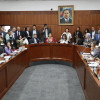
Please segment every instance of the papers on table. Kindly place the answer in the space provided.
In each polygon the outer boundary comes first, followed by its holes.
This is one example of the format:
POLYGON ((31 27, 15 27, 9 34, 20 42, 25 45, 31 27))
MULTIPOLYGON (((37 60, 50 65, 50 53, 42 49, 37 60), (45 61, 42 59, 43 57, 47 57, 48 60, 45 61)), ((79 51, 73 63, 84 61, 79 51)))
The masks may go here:
POLYGON ((93 60, 93 57, 91 56, 87 59, 89 60, 93 60))
POLYGON ((96 62, 89 62, 88 66, 89 64, 89 67, 96 67, 100 65, 96 62))
POLYGON ((4 58, 6 62, 12 57, 10 56, 5 56, 4 58))
POLYGON ((27 50, 27 48, 24 48, 24 50, 27 50))
POLYGON ((10 56, 5 56, 4 59, 8 59, 12 57, 10 56))
POLYGON ((90 53, 83 53, 83 55, 90 55, 90 53))
POLYGON ((4 63, 6 61, 4 60, 0 60, 0 64, 4 63))

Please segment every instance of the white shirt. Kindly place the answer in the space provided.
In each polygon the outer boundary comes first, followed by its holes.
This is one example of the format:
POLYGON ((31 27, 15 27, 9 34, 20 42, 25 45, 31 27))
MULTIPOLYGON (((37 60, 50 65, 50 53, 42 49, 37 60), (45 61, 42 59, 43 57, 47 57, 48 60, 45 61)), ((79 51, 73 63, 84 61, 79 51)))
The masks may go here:
POLYGON ((95 31, 93 31, 92 34, 92 39, 94 39, 95 35, 95 31))
POLYGON ((2 38, 4 34, 2 32, 2 38))
POLYGON ((65 34, 66 34, 67 38, 67 39, 70 43, 70 40, 72 37, 71 33, 68 33, 64 32, 61 36, 62 39, 62 35, 65 34))
POLYGON ((63 43, 68 44, 68 42, 62 39, 61 38, 60 43, 63 43))
POLYGON ((29 37, 29 31, 26 31, 28 35, 29 37))
POLYGON ((45 29, 46 39, 48 36, 48 31, 49 30, 45 29))
POLYGON ((20 35, 20 31, 19 30, 19 35, 17 30, 17 36, 20 35))
POLYGON ((25 38, 25 41, 24 39, 23 44, 29 44, 27 38, 25 38))
MULTIPOLYGON (((67 21, 66 17, 65 19, 64 17, 65 21, 66 23, 67 21)), ((68 21, 69 23, 69 19, 68 17, 68 21)))
POLYGON ((13 38, 15 39, 15 35, 14 37, 15 33, 13 32, 11 33, 13 38))
POLYGON ((36 34, 36 30, 33 30, 33 35, 36 34))
POLYGON ((34 43, 37 43, 36 38, 34 38, 34 43))

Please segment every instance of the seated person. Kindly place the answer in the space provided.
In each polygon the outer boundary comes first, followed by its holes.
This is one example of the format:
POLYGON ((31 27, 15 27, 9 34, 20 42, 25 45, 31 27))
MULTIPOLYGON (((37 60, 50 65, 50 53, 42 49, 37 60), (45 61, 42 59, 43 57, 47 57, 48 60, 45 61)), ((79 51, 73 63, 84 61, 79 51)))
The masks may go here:
POLYGON ((59 43, 64 43, 68 44, 69 42, 67 39, 67 38, 66 34, 63 34, 61 40, 60 38, 59 43))
POLYGON ((17 47, 24 45, 29 43, 28 42, 27 38, 24 37, 23 39, 21 35, 20 34, 17 40, 16 39, 17 47))
POLYGON ((10 42, 12 48, 15 49, 16 47, 16 41, 15 40, 11 29, 9 29, 7 34, 5 36, 6 43, 9 42, 10 42))
POLYGON ((39 39, 38 39, 36 34, 35 33, 31 39, 29 39, 29 44, 34 44, 32 43, 36 44, 34 43, 39 43, 39 39))
MULTIPOLYGON (((86 27, 83 37, 85 41, 86 37, 86 34, 90 34, 89 31, 88 27, 87 29, 86 27)), ((90 36, 91 38, 91 35, 90 36)))
POLYGON ((68 40, 70 44, 72 37, 71 33, 70 33, 68 28, 66 28, 66 31, 61 35, 61 39, 64 33, 67 37, 67 41, 68 40))
POLYGON ((81 30, 80 32, 80 27, 77 27, 77 29, 74 33, 73 37, 74 39, 74 43, 79 45, 83 45, 83 36, 81 30))
POLYGON ((95 34, 94 40, 99 41, 99 45, 100 43, 100 28, 98 31, 98 34, 95 34))
POLYGON ((96 46, 96 41, 93 41, 91 44, 91 55, 96 58, 100 58, 100 46, 96 46))
POLYGON ((45 43, 56 43, 55 38, 54 40, 54 36, 53 38, 51 33, 49 33, 47 38, 46 39, 45 43))
POLYGON ((93 41, 91 38, 89 33, 86 33, 85 39, 83 44, 86 46, 89 46, 90 48, 91 44, 92 40, 93 41))
POLYGON ((4 51, 7 55, 13 55, 13 51, 12 51, 10 42, 7 42, 7 46, 5 46, 4 51))

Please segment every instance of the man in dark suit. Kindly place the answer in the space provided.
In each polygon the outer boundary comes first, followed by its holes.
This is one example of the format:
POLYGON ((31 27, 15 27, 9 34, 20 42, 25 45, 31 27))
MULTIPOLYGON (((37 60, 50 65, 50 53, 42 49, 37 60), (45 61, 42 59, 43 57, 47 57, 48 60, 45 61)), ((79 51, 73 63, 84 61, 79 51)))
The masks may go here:
POLYGON ((36 34, 35 33, 31 39, 29 39, 29 44, 32 44, 39 43, 39 39, 38 39, 36 34))
POLYGON ((30 32, 31 37, 33 37, 34 34, 36 34, 38 39, 40 39, 40 35, 38 30, 36 29, 36 25, 33 25, 33 28, 30 32))
POLYGON ((15 32, 14 36, 15 40, 17 40, 20 34, 22 37, 24 36, 22 31, 21 31, 19 26, 18 26, 16 31, 15 32))
POLYGON ((70 19, 70 13, 69 9, 64 9, 63 13, 63 17, 64 18, 60 19, 60 23, 72 23, 72 19, 70 19))
POLYGON ((29 39, 28 40, 28 42, 30 38, 31 40, 31 32, 29 30, 29 26, 28 26, 24 28, 24 32, 23 33, 25 38, 29 39))
POLYGON ((95 34, 94 40, 98 41, 100 45, 100 28, 98 31, 98 34, 95 34))
POLYGON ((77 27, 77 29, 74 33, 73 36, 74 40, 74 44, 75 43, 79 45, 83 45, 83 38, 81 30, 80 32, 80 27, 77 27))
POLYGON ((52 29, 48 28, 47 24, 44 24, 44 26, 41 30, 42 37, 42 41, 45 42, 45 41, 48 36, 50 32, 51 34, 51 30, 52 29))
POLYGON ((94 35, 99 33, 94 29, 96 28, 92 27, 91 31, 90 35, 91 33, 91 37, 93 41, 95 37, 96 36, 94 35))

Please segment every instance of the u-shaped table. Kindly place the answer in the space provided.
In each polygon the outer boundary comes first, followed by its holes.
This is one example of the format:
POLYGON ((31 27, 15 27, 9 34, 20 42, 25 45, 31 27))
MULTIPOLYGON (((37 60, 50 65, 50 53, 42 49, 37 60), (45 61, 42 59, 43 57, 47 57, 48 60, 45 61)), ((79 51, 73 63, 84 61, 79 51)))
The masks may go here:
POLYGON ((42 43, 40 44, 30 44, 25 46, 28 48, 28 49, 21 52, 14 57, 12 58, 7 62, 0 65, 0 98, 4 97, 3 96, 9 89, 17 79, 24 70, 25 68, 29 67, 29 63, 31 62, 43 60, 53 60, 66 61, 72 63, 74 68, 76 69, 79 79, 83 89, 85 95, 87 100, 100 100, 100 82, 92 72, 85 61, 83 59, 80 54, 80 52, 90 52, 90 48, 88 48, 81 46, 68 44, 50 43, 44 44, 46 43, 42 43))

